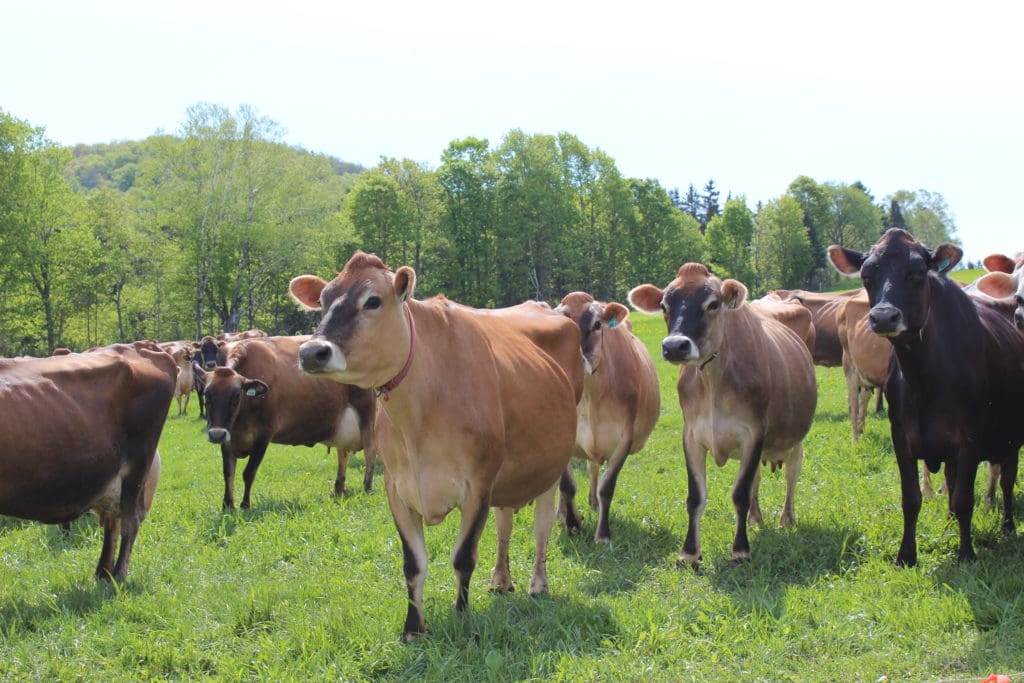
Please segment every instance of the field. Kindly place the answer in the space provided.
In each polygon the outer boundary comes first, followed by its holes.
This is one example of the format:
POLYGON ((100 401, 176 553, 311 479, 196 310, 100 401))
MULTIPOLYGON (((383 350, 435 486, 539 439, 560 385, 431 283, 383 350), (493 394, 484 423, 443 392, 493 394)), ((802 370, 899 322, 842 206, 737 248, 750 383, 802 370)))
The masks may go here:
MULTIPOLYGON (((551 596, 533 600, 526 595, 532 563, 532 508, 518 512, 512 546, 513 595, 490 595, 486 589, 496 549, 493 522, 483 535, 468 613, 454 613, 455 585, 449 561, 459 515, 426 532, 431 559, 425 592, 428 634, 409 646, 399 640, 406 607, 401 548, 386 505, 380 464, 372 493, 361 492, 362 455, 350 460, 349 496, 333 498, 334 459, 323 448, 271 447, 256 480, 252 510, 221 513, 222 477, 219 449, 205 441, 194 401, 187 417, 170 416, 162 438, 163 475, 153 510, 141 529, 127 582, 122 587, 95 583, 91 576, 101 547, 99 529, 91 516, 77 520, 69 536, 54 527, 0 517, 0 680, 348 680, 505 681, 509 680, 782 681, 977 680, 989 674, 1024 672, 1024 540, 1000 536, 998 514, 979 499, 974 525, 979 562, 961 566, 954 561, 958 535, 942 496, 925 500, 919 525, 919 567, 901 570, 893 565, 902 525, 896 470, 885 418, 871 413, 861 443, 851 447, 842 371, 818 368, 819 403, 797 492, 795 529, 774 528, 784 491, 783 473, 765 474, 761 492, 767 527, 751 531, 753 561, 736 567, 728 561, 735 519, 728 493, 736 473, 735 461, 720 469, 709 463, 709 502, 703 525, 704 564, 698 572, 674 566, 686 530, 686 489, 674 368, 657 360, 663 391, 661 419, 644 452, 630 457, 620 477, 612 509, 613 544, 597 547, 592 540, 596 515, 586 507, 586 468, 578 467, 579 500, 587 517, 582 535, 569 536, 560 525, 552 535, 548 564, 551 596)), ((633 314, 635 329, 654 351, 665 331, 661 319, 633 314)))

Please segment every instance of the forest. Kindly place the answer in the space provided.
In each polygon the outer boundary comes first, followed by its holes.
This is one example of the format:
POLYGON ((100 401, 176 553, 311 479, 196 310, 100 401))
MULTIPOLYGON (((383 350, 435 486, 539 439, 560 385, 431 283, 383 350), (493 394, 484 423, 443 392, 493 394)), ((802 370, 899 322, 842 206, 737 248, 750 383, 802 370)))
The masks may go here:
POLYGON ((258 327, 272 334, 309 333, 316 324, 311 314, 298 311, 286 294, 289 278, 306 272, 328 277, 342 267, 355 248, 377 253, 389 266, 412 265, 418 273, 417 296, 441 293, 461 303, 485 307, 510 305, 531 298, 555 303, 572 290, 586 290, 599 299, 622 301, 629 288, 641 282, 667 282, 684 261, 704 261, 719 275, 743 280, 755 296, 776 288, 828 289, 837 279, 824 260, 829 243, 865 249, 889 226, 903 227, 929 245, 958 240, 952 213, 941 194, 922 189, 901 190, 877 200, 860 180, 847 183, 797 176, 775 199, 750 207, 742 194, 722 196, 714 179, 684 189, 663 187, 656 179, 623 178, 611 156, 568 133, 531 134, 511 129, 498 144, 470 137, 450 142, 435 168, 418 160, 383 158, 370 169, 284 143, 283 127, 252 108, 199 103, 188 108, 178 131, 140 140, 64 147, 45 137, 45 123, 25 121, 0 108, 0 356, 44 355, 61 346, 77 350, 120 341, 194 339, 206 334, 258 327))

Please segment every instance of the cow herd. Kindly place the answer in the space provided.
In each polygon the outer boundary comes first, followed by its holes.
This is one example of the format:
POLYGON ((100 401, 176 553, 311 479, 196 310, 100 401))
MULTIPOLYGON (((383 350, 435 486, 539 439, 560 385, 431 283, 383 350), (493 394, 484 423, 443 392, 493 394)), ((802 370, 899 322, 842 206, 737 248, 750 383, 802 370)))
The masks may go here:
MULTIPOLYGON (((590 483, 589 505, 599 513, 593 540, 606 543, 612 536, 609 512, 619 473, 628 455, 641 451, 660 414, 660 393, 654 362, 632 331, 626 307, 573 291, 555 308, 533 301, 502 309, 474 309, 441 297, 415 299, 416 273, 408 266, 392 271, 375 255, 356 252, 333 281, 306 274, 292 279, 288 291, 301 308, 321 311, 321 323, 309 337, 267 337, 260 332, 193 342, 137 342, 42 358, 0 359, 0 514, 59 524, 92 510, 100 517, 104 540, 95 576, 122 581, 140 525, 152 503, 161 463, 157 445, 174 398, 182 415, 195 389, 209 442, 221 446, 225 508, 233 508, 236 460, 247 457, 241 506, 249 508, 255 475, 270 443, 334 447, 339 461, 334 493, 344 493, 347 456, 365 450, 364 490, 371 488, 376 455, 384 462, 384 488, 402 546, 408 605, 402 638, 409 641, 425 630, 423 598, 427 560, 424 526, 438 524, 456 507, 462 517, 451 559, 457 582, 456 610, 466 609, 482 530, 493 508, 499 542, 489 587, 498 593, 515 590, 508 563, 514 512, 533 503, 535 553, 529 594, 547 593, 546 548, 556 518, 572 530, 581 527, 571 458, 586 460, 590 483)), ((700 522, 707 502, 707 454, 719 465, 740 461, 732 496, 737 519, 731 557, 738 562, 752 558, 746 527, 763 521, 758 499, 762 467, 784 468, 787 492, 778 525, 793 525, 795 489, 817 400, 814 364, 844 367, 854 441, 858 438, 873 390, 885 391, 901 487, 904 527, 897 563, 916 563, 916 523, 927 473, 944 466, 950 513, 959 521, 959 559, 972 560, 971 521, 976 470, 982 461, 990 462, 990 491, 1001 484, 1004 531, 1014 532, 1013 491, 1024 425, 1015 415, 1024 401, 1024 335, 1015 324, 1024 321, 1024 268, 1007 257, 985 259, 989 274, 963 289, 946 276, 962 257, 959 248, 946 244, 930 250, 902 230, 890 229, 866 254, 833 245, 828 257, 839 273, 860 277, 864 288, 840 295, 781 290, 752 302, 742 282, 716 277, 704 264, 686 263, 665 287, 645 283, 630 290, 628 300, 636 310, 664 315, 662 358, 680 368, 677 389, 683 416, 688 526, 678 562, 697 568, 701 560, 700 522), (928 466, 919 485, 918 460, 928 466)))

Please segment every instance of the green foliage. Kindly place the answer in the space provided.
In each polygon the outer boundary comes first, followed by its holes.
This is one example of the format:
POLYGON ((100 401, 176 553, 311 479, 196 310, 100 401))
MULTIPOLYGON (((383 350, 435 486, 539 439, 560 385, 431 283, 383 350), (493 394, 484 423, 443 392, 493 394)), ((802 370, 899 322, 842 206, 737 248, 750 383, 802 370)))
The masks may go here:
POLYGON ((755 288, 758 292, 783 288, 801 288, 807 280, 813 265, 813 257, 808 231, 804 224, 803 210, 796 199, 787 195, 769 203, 757 214, 754 249, 755 288))
POLYGON ((754 280, 752 265, 752 245, 755 227, 752 215, 743 198, 737 198, 727 202, 721 215, 715 217, 709 222, 705 233, 707 258, 708 262, 719 276, 725 278, 733 278, 751 287, 754 280))
POLYGON ((901 190, 887 197, 891 207, 895 207, 903 223, 902 227, 927 246, 933 248, 944 243, 952 243, 959 244, 955 222, 947 204, 941 194, 921 189, 916 191, 901 190))
MULTIPOLYGON (((738 464, 708 467, 708 504, 702 527, 705 560, 700 571, 676 568, 675 560, 686 532, 686 478, 682 461, 675 367, 656 360, 662 391, 662 417, 644 449, 626 460, 611 510, 612 544, 593 544, 594 512, 587 511, 583 532, 573 536, 556 526, 547 551, 551 596, 531 599, 526 593, 533 562, 532 506, 517 512, 511 543, 512 595, 493 595, 486 590, 497 543, 493 521, 485 526, 467 612, 457 614, 450 554, 459 529, 458 513, 427 529, 426 635, 408 646, 399 642, 406 605, 401 546, 390 516, 379 468, 372 493, 333 498, 334 458, 321 448, 271 446, 257 477, 252 510, 221 512, 222 476, 219 449, 206 441, 193 403, 189 417, 169 416, 160 444, 164 468, 152 511, 140 529, 127 582, 117 588, 91 579, 102 536, 93 517, 83 517, 65 534, 55 527, 0 517, 0 678, 7 680, 184 680, 507 681, 516 680, 789 681, 978 680, 990 674, 1024 672, 1024 584, 1019 567, 1024 536, 1002 537, 999 513, 979 500, 974 516, 978 562, 956 564, 957 530, 948 521, 945 495, 924 500, 918 527, 919 567, 906 570, 893 566, 902 526, 899 485, 885 417, 871 413, 859 445, 851 446, 842 369, 818 368, 819 401, 796 494, 796 527, 780 531, 773 524, 784 497, 784 473, 764 470, 760 493, 766 526, 750 529, 753 560, 735 567, 728 561, 735 520, 730 494, 738 464)), ((632 313, 633 329, 653 352, 666 332, 661 317, 632 313)), ((588 500, 586 466, 577 462, 578 502, 588 500)), ((361 480, 362 456, 356 453, 350 461, 349 489, 361 480)))

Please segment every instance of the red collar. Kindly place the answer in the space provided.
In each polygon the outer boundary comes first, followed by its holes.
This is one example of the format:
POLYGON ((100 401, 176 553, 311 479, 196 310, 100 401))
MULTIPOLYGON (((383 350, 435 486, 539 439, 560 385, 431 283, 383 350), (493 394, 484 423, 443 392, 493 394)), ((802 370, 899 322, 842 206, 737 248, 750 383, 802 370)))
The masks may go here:
POLYGON ((389 401, 389 393, 398 387, 407 375, 410 369, 413 359, 416 342, 416 327, 411 312, 406 304, 405 308, 410 327, 410 346, 408 356, 404 366, 396 376, 383 385, 374 389, 376 395, 381 398, 386 402, 389 401))

